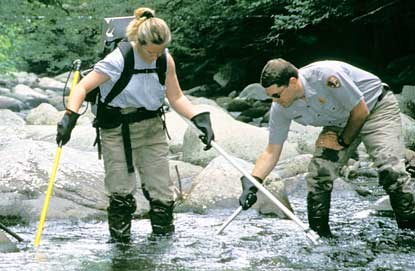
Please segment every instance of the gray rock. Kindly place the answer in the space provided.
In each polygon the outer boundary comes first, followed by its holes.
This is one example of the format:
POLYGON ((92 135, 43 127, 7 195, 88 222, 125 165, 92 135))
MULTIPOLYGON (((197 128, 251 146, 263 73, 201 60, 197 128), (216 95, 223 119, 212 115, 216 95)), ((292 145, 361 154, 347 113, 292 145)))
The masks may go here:
POLYGON ((0 97, 0 109, 8 109, 15 112, 19 112, 21 110, 25 108, 25 107, 24 103, 17 99, 11 97, 1 96, 0 97))
POLYGON ((244 99, 236 98, 229 102, 227 108, 225 108, 229 111, 237 111, 237 112, 246 110, 252 107, 250 103, 246 100, 244 99))
POLYGON ((262 101, 271 100, 271 99, 266 93, 264 88, 258 83, 254 83, 245 87, 239 95, 238 97, 241 98, 245 99, 262 101))
POLYGON ((18 72, 12 73, 15 78, 16 78, 17 84, 21 84, 26 85, 30 87, 34 86, 37 82, 38 81, 38 77, 37 75, 33 73, 29 73, 22 71, 20 72, 18 72))
POLYGON ((24 97, 27 97, 27 99, 35 98, 42 99, 47 99, 47 96, 44 94, 40 92, 36 91, 28 86, 21 84, 19 84, 14 87, 13 86, 12 92, 18 95, 20 95, 24 97))
POLYGON ((46 103, 42 103, 37 107, 29 111, 29 112, 26 117, 26 120, 27 124, 32 125, 56 125, 62 116, 61 115, 56 108, 51 105, 46 103))
MULTIPOLYGON (((209 111, 211 114, 211 120, 215 136, 215 142, 229 154, 247 161, 254 162, 260 153, 264 150, 268 143, 268 131, 264 128, 260 128, 234 120, 228 113, 217 107, 200 105, 200 110, 209 111)), ((211 160, 220 154, 213 149, 206 151, 203 150, 204 145, 199 139, 197 130, 192 127, 186 130, 183 142, 183 160, 190 163, 198 165, 206 166, 211 160)), ((281 156, 281 160, 297 155, 296 146, 287 142, 284 146, 281 156)))
POLYGON ((415 120, 409 116, 405 114, 401 114, 402 128, 403 136, 405 145, 407 148, 411 148, 415 147, 415 120))
POLYGON ((11 111, 12 110, 4 109, 0 109, 0 124, 1 126, 14 127, 21 127, 25 125, 25 121, 20 117, 16 114, 11 111))
POLYGON ((62 93, 64 89, 65 85, 63 82, 47 77, 43 77, 41 78, 40 78, 37 86, 40 88, 54 90, 54 91, 62 93))
MULTIPOLYGON (((209 163, 199 175, 194 180, 191 192, 187 201, 183 202, 180 208, 202 213, 209 209, 216 208, 235 208, 239 207, 238 198, 241 192, 241 187, 240 178, 242 174, 236 169, 223 157, 217 157, 209 163)), ((269 189, 272 194, 289 208, 291 207, 285 194, 283 182, 274 183, 273 180, 278 177, 272 173, 267 179, 265 187, 269 189)), ((268 199, 264 199, 262 194, 259 194, 257 203, 252 207, 263 213, 273 213, 284 217, 283 213, 275 206, 271 207, 268 199)), ((252 170, 254 164, 232 157, 233 161, 248 172, 252 170)))
POLYGON ((11 93, 11 90, 7 88, 0 87, 0 96, 6 95, 5 96, 11 93))
POLYGON ((19 251, 16 245, 7 237, 5 233, 3 233, 0 229, 0 253, 4 253, 17 252, 19 251))
POLYGON ((397 96, 400 106, 402 112, 411 116, 414 116, 415 112, 412 111, 411 102, 412 104, 415 100, 415 86, 408 85, 404 85, 402 91, 399 96, 398 94, 397 96))

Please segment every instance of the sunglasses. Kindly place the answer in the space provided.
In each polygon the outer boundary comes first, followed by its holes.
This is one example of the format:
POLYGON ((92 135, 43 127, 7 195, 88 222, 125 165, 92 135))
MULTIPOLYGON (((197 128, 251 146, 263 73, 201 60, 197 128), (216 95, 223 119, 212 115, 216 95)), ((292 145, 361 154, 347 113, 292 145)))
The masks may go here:
POLYGON ((283 86, 280 92, 271 94, 270 96, 273 98, 279 99, 280 98, 282 94, 285 90, 287 87, 288 86, 284 86, 284 88, 283 86))
POLYGON ((273 98, 277 98, 278 100, 281 96, 281 93, 275 93, 270 96, 273 98))

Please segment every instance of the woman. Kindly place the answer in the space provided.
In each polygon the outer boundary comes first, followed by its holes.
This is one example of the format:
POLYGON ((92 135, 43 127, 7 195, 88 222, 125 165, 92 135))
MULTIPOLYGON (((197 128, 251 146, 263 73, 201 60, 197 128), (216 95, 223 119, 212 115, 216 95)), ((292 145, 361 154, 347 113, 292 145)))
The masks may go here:
MULTIPOLYGON (((101 129, 102 148, 105 170, 105 187, 109 197, 108 217, 109 229, 112 241, 119 242, 128 242, 130 238, 131 219, 136 207, 133 195, 136 189, 136 178, 134 170, 139 173, 145 198, 150 202, 150 217, 153 233, 158 234, 166 234, 174 232, 173 215, 173 207, 175 198, 174 185, 170 177, 167 157, 168 153, 168 148, 162 122, 159 115, 165 96, 176 112, 189 119, 203 132, 202 141, 208 146, 204 149, 210 148, 210 144, 214 137, 208 112, 197 112, 195 108, 183 94, 179 85, 172 56, 165 49, 171 39, 171 35, 168 25, 161 19, 155 17, 154 11, 148 8, 137 8, 134 13, 135 17, 127 27, 126 33, 134 53, 134 69, 154 70, 157 58, 165 52, 167 56, 167 68, 165 82, 165 87, 160 84, 157 73, 142 73, 134 74, 122 92, 103 108, 107 108, 112 114, 103 114, 101 129), (114 123, 114 111, 121 121, 115 125, 104 125, 114 123)), ((92 72, 82 79, 72 92, 64 117, 58 124, 57 143, 62 146, 69 141, 71 132, 79 116, 78 111, 88 92, 99 86, 101 105, 112 88, 119 78, 124 66, 124 59, 119 47, 96 64, 92 72)))

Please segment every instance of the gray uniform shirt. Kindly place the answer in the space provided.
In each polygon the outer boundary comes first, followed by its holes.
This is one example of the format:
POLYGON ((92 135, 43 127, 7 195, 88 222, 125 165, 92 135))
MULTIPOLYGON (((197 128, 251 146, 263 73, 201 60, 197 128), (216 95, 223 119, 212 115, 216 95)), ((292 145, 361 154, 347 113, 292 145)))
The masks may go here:
POLYGON ((299 69, 299 77, 304 88, 305 99, 299 99, 293 102, 289 107, 285 108, 275 102, 272 104, 271 109, 269 125, 270 132, 269 137, 269 144, 282 144, 287 138, 290 126, 292 120, 304 125, 321 126, 333 126, 344 127, 353 108, 358 104, 361 99, 364 99, 370 111, 372 110, 376 103, 378 97, 381 93, 382 83, 378 77, 370 73, 346 63, 338 61, 319 61, 299 69))
MULTIPOLYGON (((157 73, 140 73, 138 74, 134 74, 125 89, 110 102, 109 105, 122 108, 132 107, 139 108, 145 107, 148 110, 157 110, 162 104, 165 98, 166 91, 165 87, 160 84, 157 73)), ((111 78, 100 86, 101 96, 101 101, 103 101, 120 77, 124 66, 124 60, 121 51, 117 48, 97 63, 96 63, 93 70, 105 74, 111 78)), ((135 69, 150 69, 156 67, 156 60, 149 64, 143 60, 134 48, 134 64, 135 69)))

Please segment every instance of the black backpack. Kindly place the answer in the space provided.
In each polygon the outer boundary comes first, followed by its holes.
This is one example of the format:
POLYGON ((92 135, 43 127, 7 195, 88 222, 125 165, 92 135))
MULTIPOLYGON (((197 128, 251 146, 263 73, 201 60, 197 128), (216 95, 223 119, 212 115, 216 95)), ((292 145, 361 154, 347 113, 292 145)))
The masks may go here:
MULTIPOLYGON (((134 54, 133 49, 129 41, 125 41, 119 42, 117 47, 119 48, 122 54, 124 61, 124 65, 123 70, 120 77, 108 94, 103 103, 104 105, 108 105, 117 95, 121 93, 128 84, 133 74, 144 73, 157 73, 161 85, 165 85, 165 81, 167 68, 167 57, 165 52, 157 58, 156 63, 156 68, 152 69, 134 69, 134 54)), ((89 102, 92 104, 99 104, 97 100, 101 98, 99 86, 88 93, 85 98, 85 101, 89 102)), ((82 75, 83 77, 88 72, 92 70, 92 69, 83 72, 82 75)))

